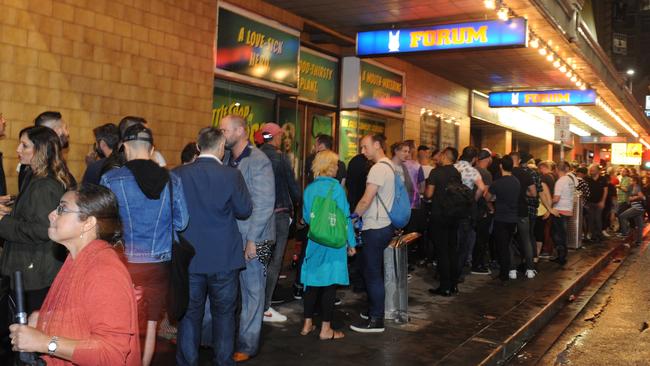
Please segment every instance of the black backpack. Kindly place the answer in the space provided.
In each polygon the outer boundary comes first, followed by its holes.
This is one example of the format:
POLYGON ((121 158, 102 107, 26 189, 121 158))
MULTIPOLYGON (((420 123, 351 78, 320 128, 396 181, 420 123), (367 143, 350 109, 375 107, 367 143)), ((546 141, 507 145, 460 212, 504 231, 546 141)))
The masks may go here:
POLYGON ((455 220, 459 219, 468 218, 471 216, 474 203, 474 192, 470 188, 463 184, 460 179, 452 179, 445 188, 445 192, 440 199, 441 215, 446 218, 455 220))

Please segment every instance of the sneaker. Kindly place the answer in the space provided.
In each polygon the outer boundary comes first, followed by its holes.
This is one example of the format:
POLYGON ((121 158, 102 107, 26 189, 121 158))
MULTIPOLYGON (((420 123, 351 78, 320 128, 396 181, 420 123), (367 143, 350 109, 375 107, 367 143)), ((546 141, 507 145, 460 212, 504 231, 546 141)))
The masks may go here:
POLYGON ((547 260, 552 258, 552 255, 549 253, 543 252, 541 253, 540 253, 539 257, 540 259, 544 259, 547 260))
POLYGON ((365 319, 363 320, 368 320, 369 318, 368 312, 366 311, 362 312, 359 313, 360 318, 365 319))
POLYGON ((607 238, 611 237, 609 233, 605 230, 602 230, 602 235, 607 238))
POLYGON ((482 275, 490 275, 491 273, 490 269, 484 266, 480 266, 482 267, 476 267, 472 268, 471 273, 471 274, 482 275))
POLYGON ((342 300, 340 298, 336 297, 335 300, 334 305, 336 306, 340 306, 342 304, 342 300))
POLYGON ((537 272, 534 270, 530 270, 530 269, 526 271, 525 275, 528 279, 532 279, 535 278, 537 272))
POLYGON ((411 273, 407 274, 407 281, 410 281, 412 279, 412 275, 410 274, 411 273))
POLYGON ((263 321, 266 322, 283 322, 287 321, 287 317, 286 316, 281 314, 271 307, 269 307, 269 308, 264 314, 263 321))
POLYGON ((301 300, 303 297, 304 290, 302 287, 298 287, 294 285, 293 288, 293 298, 297 300, 301 300))
POLYGON ((350 329, 356 332, 365 333, 380 333, 385 331, 383 319, 373 318, 372 319, 364 320, 358 323, 350 325, 350 329))
POLYGON ((509 273, 509 279, 515 280, 516 278, 517 280, 517 271, 515 270, 510 270, 509 273))

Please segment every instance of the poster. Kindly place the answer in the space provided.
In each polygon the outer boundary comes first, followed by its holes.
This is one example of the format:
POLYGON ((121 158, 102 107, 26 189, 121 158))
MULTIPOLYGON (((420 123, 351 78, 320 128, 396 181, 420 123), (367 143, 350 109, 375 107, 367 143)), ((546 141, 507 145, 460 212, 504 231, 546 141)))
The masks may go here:
POLYGON ((294 108, 286 108, 282 107, 279 112, 279 120, 278 124, 282 127, 283 131, 281 149, 282 152, 286 154, 296 178, 300 176, 301 159, 300 138, 302 135, 300 128, 299 117, 298 111, 294 108))
POLYGON ((256 79, 294 89, 298 87, 298 62, 300 42, 299 37, 299 32, 235 7, 221 3, 218 9, 218 16, 215 60, 217 71, 223 71, 239 79, 256 79))
POLYGON ((394 72, 362 59, 360 66, 361 77, 360 84, 360 93, 359 98, 360 102, 360 106, 376 110, 380 112, 389 112, 396 115, 402 116, 404 105, 404 75, 400 73, 394 72))
POLYGON ((359 140, 364 136, 371 133, 378 133, 385 134, 386 121, 382 119, 363 116, 360 119, 358 114, 354 112, 341 112, 339 133, 340 137, 339 142, 339 151, 340 159, 347 165, 351 159, 359 153, 359 140))
POLYGON ((215 87, 213 95, 212 126, 218 126, 219 121, 224 117, 231 114, 239 115, 245 119, 248 123, 248 131, 251 142, 253 142, 253 133, 258 130, 262 124, 275 119, 275 100, 263 97, 215 87))
POLYGON ((300 54, 300 68, 299 95, 300 99, 336 108, 338 105, 339 62, 336 58, 302 47, 300 54))

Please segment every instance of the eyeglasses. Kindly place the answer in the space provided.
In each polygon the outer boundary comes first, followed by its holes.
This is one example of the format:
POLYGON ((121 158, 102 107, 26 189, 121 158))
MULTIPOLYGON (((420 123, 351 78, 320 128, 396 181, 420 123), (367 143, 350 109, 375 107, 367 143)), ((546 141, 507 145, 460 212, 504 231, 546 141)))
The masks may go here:
POLYGON ((70 210, 60 204, 56 207, 56 212, 58 216, 60 216, 67 213, 81 213, 81 211, 76 211, 70 210))

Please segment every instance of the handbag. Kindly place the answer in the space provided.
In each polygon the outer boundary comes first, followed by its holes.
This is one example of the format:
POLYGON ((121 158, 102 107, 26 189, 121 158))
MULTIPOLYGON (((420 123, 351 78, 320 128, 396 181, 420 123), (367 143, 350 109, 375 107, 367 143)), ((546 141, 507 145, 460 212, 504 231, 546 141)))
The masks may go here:
POLYGON ((189 266, 192 259, 196 253, 193 245, 180 234, 174 235, 173 220, 173 188, 170 177, 169 187, 170 195, 170 202, 172 222, 171 234, 172 240, 172 251, 170 265, 170 275, 169 288, 167 302, 167 312, 170 319, 179 320, 183 317, 187 309, 189 302, 189 266))
POLYGON ((319 196, 315 197, 311 207, 310 216, 311 220, 309 228, 308 237, 314 242, 331 248, 338 249, 346 246, 347 242, 347 217, 339 207, 336 202, 332 197, 334 186, 333 184, 325 197, 319 196))

